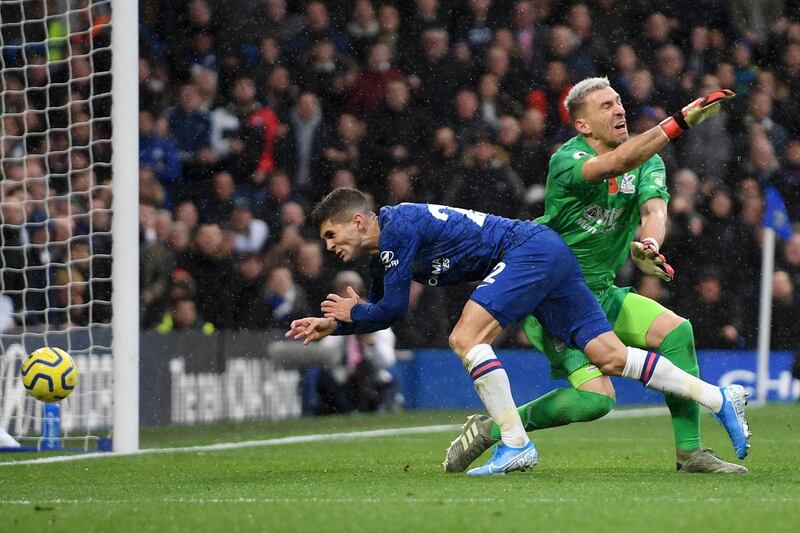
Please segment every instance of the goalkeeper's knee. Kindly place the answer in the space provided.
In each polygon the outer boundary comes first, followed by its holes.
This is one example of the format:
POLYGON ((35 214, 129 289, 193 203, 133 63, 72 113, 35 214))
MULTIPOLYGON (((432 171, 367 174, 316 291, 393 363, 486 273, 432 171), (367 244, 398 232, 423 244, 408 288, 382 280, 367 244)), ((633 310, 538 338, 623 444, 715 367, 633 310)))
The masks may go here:
POLYGON ((577 392, 579 397, 580 413, 579 415, 580 421, 590 421, 598 419, 604 416, 613 410, 617 401, 613 398, 604 394, 587 391, 578 390, 577 392))

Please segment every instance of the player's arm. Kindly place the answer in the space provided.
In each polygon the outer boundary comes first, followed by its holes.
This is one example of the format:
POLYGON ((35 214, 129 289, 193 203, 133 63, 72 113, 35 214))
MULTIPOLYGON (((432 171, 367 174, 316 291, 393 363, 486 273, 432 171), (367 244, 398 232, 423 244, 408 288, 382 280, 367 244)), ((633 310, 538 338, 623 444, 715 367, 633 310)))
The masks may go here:
MULTIPOLYGON (((407 317, 409 305, 409 293, 413 275, 413 262, 419 243, 419 235, 392 236, 387 228, 382 238, 383 244, 380 255, 383 269, 382 282, 378 279, 374 279, 370 296, 380 298, 374 303, 364 302, 349 288, 346 299, 332 293, 321 306, 325 317, 336 319, 340 324, 333 334, 369 333, 390 327, 393 322, 407 317)), ((374 258, 373 264, 378 263, 378 259, 374 258)))
POLYGON ((348 289, 348 296, 344 297, 334 294, 329 294, 327 299, 322 303, 321 308, 325 317, 336 320, 338 326, 332 334, 370 333, 390 327, 392 323, 407 317, 410 285, 410 279, 405 283, 398 283, 384 284, 383 297, 376 303, 363 302, 350 286, 348 289))
POLYGON ((673 115, 664 120, 660 124, 641 134, 626 141, 610 152, 587 159, 582 166, 581 172, 585 182, 595 182, 621 175, 642 164, 654 155, 670 141, 675 139, 686 130, 697 125, 718 113, 722 102, 736 96, 732 91, 725 89, 712 92, 705 96, 694 101, 673 115))
POLYGON ((656 197, 645 201, 640 208, 640 215, 642 223, 641 232, 641 241, 635 241, 631 243, 631 255, 633 260, 642 272, 650 275, 654 275, 665 281, 671 281, 674 276, 674 269, 666 262, 666 258, 658 252, 665 238, 667 221, 667 205, 664 199, 656 197))

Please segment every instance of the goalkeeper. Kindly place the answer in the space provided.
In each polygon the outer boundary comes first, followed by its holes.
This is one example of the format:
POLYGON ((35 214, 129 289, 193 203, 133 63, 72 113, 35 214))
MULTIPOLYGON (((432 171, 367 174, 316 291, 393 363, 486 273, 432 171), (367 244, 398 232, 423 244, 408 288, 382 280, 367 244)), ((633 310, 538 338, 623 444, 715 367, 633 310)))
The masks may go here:
MULTIPOLYGON (((693 375, 699 376, 691 323, 656 302, 627 289, 612 285, 629 252, 641 271, 671 282, 675 272, 658 250, 665 237, 668 199, 664 163, 656 152, 687 129, 700 123, 717 113, 722 102, 735 96, 730 90, 718 90, 698 99, 644 133, 629 140, 625 110, 616 91, 610 85, 607 78, 588 78, 573 86, 564 103, 579 134, 564 144, 551 156, 546 187, 545 215, 536 220, 556 230, 576 254, 587 283, 600 302, 617 336, 628 346, 656 350, 681 369, 693 375), (633 241, 638 229, 641 240, 633 241)), ((528 317, 522 326, 531 343, 550 359, 552 378, 566 378, 572 387, 556 389, 518 409, 527 431, 598 419, 613 409, 616 400, 613 385, 579 350, 564 346, 547 333, 534 317, 528 317)), ((721 460, 712 451, 701 447, 699 404, 669 395, 665 399, 671 414, 676 447, 676 460, 678 472, 725 473, 747 473, 746 467, 721 460)), ((496 424, 486 415, 470 416, 461 434, 450 445, 443 465, 446 471, 462 471, 500 437, 496 424)))

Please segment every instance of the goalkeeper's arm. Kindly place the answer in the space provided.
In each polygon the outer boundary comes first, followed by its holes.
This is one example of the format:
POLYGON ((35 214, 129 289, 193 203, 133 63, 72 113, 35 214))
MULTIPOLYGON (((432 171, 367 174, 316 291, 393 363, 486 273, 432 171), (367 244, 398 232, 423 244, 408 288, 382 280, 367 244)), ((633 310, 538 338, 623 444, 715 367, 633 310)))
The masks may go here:
POLYGON ((644 203, 639 210, 642 222, 641 233, 641 241, 635 241, 631 243, 631 252, 632 258, 642 272, 656 276, 665 281, 671 281, 674 276, 674 270, 667 262, 665 257, 659 253, 660 246, 663 242, 665 235, 668 215, 666 202, 661 198, 652 198, 644 203))
POLYGON ((719 112, 721 103, 736 96, 732 91, 726 89, 713 91, 704 97, 697 99, 649 130, 624 142, 610 152, 587 159, 580 170, 585 182, 595 182, 618 176, 637 167, 653 156, 670 141, 675 139, 687 129, 696 126, 719 112))

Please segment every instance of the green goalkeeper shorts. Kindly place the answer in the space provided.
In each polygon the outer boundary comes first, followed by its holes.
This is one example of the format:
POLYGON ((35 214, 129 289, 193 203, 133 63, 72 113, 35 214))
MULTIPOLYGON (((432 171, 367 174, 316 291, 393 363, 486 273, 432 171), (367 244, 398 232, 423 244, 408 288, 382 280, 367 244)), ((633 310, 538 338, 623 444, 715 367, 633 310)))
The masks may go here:
MULTIPOLYGON (((646 349, 646 334, 656 317, 667 310, 660 304, 653 300, 637 294, 629 287, 620 288, 612 285, 602 293, 595 293, 615 333, 625 345, 646 349)), ((551 379, 564 379, 580 368, 591 363, 585 354, 576 348, 569 347, 546 332, 535 317, 529 316, 523 322, 523 329, 527 337, 534 347, 546 355, 551 363, 551 379)))

